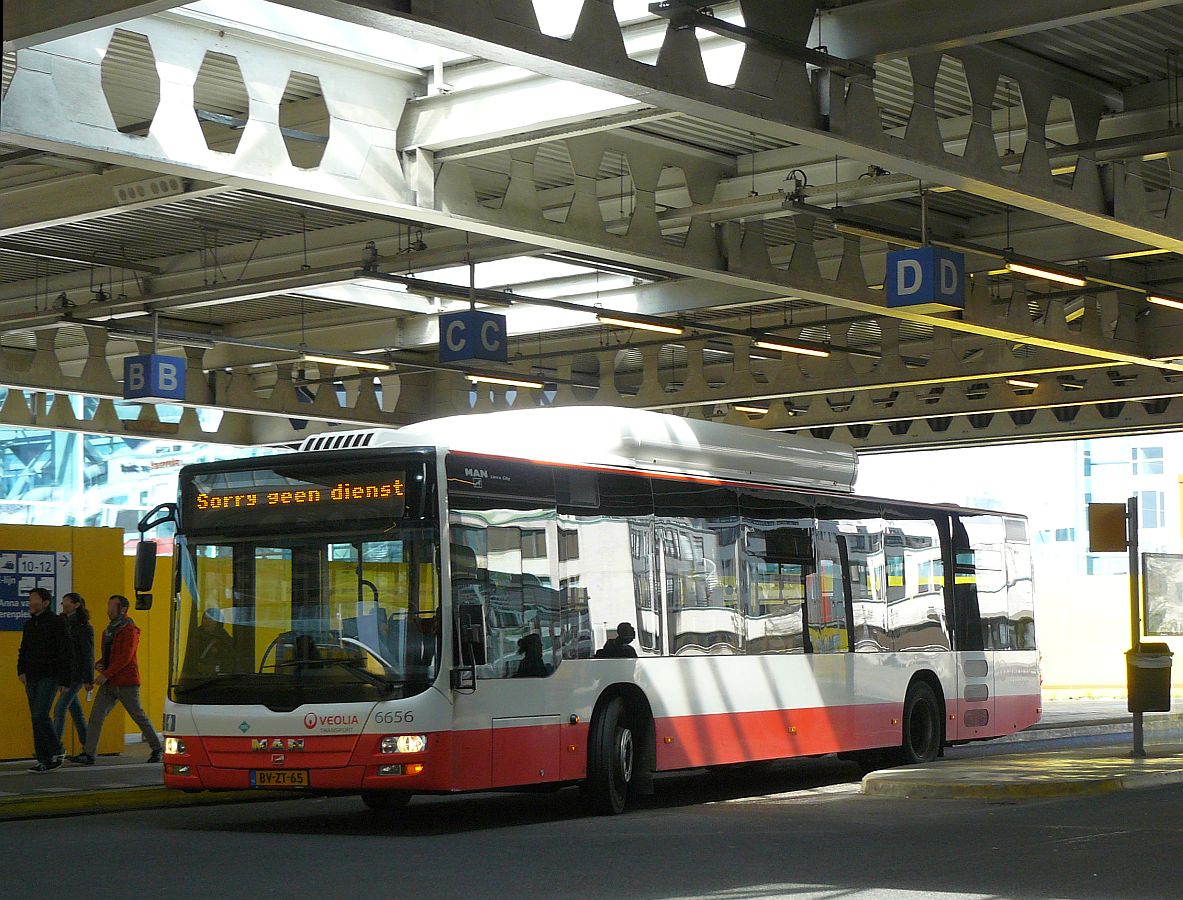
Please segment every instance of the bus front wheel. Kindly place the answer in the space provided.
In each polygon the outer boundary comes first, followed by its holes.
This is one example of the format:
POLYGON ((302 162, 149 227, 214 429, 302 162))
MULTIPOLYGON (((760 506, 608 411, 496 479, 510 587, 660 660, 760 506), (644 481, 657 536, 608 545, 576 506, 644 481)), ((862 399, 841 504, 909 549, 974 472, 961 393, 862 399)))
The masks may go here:
POLYGON ((936 759, 940 753, 942 741, 942 718, 941 705, 931 685, 924 681, 917 681, 909 688, 904 704, 902 742, 898 752, 899 761, 905 765, 930 762, 936 759))
POLYGON ((377 811, 386 811, 400 809, 408 805, 412 796, 409 792, 401 791, 371 791, 362 791, 361 798, 367 808, 377 811))
POLYGON ((628 719, 624 699, 615 696, 593 720, 589 740, 588 774, 584 794, 592 810, 598 814, 617 815, 624 811, 635 770, 636 750, 634 731, 628 719))

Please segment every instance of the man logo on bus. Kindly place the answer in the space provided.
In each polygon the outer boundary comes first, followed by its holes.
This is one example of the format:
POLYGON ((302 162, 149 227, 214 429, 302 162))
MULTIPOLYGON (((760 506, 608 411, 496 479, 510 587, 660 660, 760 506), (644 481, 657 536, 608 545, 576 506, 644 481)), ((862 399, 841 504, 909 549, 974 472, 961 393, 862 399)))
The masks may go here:
POLYGON ((314 729, 317 724, 317 715, 314 713, 308 713, 304 718, 304 724, 307 729, 314 729))

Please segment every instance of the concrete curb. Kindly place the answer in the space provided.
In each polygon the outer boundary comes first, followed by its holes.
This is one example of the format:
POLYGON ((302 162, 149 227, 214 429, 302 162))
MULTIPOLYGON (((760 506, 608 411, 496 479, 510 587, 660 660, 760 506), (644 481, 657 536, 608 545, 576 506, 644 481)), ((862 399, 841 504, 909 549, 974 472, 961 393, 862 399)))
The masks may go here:
POLYGON ((140 810, 286 800, 308 795, 284 791, 273 792, 251 791, 207 792, 192 794, 162 787, 97 790, 48 795, 43 794, 29 795, 0 799, 0 821, 58 817, 140 810))
POLYGON ((872 773, 864 777, 861 790, 864 795, 897 799, 931 799, 1017 801, 1023 800, 1094 796, 1123 791, 1183 783, 1183 770, 1174 772, 1152 773, 1140 773, 1068 780, 1007 783, 980 781, 948 781, 934 780, 924 781, 901 778, 877 778, 881 773, 872 773))

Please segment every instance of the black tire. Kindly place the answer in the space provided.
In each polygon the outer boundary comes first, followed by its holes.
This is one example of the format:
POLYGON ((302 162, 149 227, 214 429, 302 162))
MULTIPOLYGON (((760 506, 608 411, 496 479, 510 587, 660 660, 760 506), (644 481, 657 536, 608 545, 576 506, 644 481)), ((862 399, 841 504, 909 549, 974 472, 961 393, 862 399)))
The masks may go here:
POLYGON ((367 808, 377 811, 389 811, 403 808, 409 804, 412 794, 405 791, 380 791, 371 790, 361 792, 361 799, 367 808))
POLYGON ((609 701, 594 719, 590 730, 588 772, 583 794, 591 810, 600 815, 618 815, 624 811, 635 772, 637 757, 634 728, 629 724, 624 699, 617 697, 609 701))
POLYGON ((917 681, 911 685, 905 699, 903 714, 902 742, 897 754, 899 763, 906 765, 931 762, 937 758, 941 751, 943 740, 943 713, 941 705, 933 689, 927 682, 917 681))

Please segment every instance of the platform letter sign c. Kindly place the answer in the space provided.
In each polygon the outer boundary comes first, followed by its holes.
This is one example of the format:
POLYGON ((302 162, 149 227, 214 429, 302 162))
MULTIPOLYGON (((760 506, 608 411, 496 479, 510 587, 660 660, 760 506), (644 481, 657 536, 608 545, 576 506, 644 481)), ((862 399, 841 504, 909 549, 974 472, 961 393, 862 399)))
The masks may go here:
POLYGON ((478 310, 465 310, 441 315, 439 319, 440 338, 439 351, 439 362, 451 362, 477 359, 502 362, 507 361, 506 316, 478 310))

